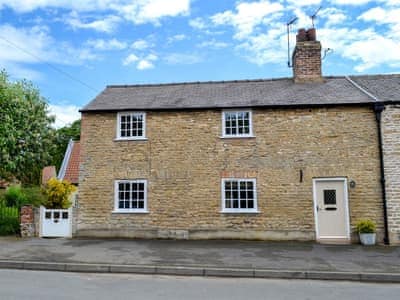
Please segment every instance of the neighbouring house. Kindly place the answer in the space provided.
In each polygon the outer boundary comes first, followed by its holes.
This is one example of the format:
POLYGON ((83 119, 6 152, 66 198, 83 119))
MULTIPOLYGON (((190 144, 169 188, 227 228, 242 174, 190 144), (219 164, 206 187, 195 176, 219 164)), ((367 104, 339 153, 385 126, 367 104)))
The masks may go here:
POLYGON ((110 85, 82 110, 79 188, 79 208, 76 236, 109 237, 203 239, 213 238, 279 240, 316 240, 322 242, 347 243, 356 239, 355 225, 358 220, 368 217, 377 223, 379 241, 398 243, 400 239, 400 127, 400 75, 349 76, 323 77, 321 71, 321 43, 315 39, 315 33, 313 29, 299 34, 293 56, 293 78, 138 85, 110 85))
POLYGON ((80 141, 74 141, 70 139, 64 156, 63 161, 59 170, 57 177, 60 180, 65 180, 73 184, 78 187, 76 191, 71 195, 71 200, 73 207, 77 206, 79 186, 79 175, 80 153, 80 141))

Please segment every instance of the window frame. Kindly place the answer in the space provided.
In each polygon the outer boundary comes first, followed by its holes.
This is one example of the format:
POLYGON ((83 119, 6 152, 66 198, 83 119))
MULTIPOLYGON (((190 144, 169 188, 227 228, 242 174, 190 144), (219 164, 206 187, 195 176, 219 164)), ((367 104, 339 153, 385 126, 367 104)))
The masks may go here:
POLYGON ((245 138, 254 137, 253 132, 253 125, 252 110, 250 109, 230 109, 228 110, 222 110, 222 138, 245 138), (249 113, 249 133, 245 134, 240 134, 239 135, 238 130, 236 134, 226 134, 226 119, 225 114, 227 113, 237 113, 235 114, 242 113, 249 113))
POLYGON ((126 179, 123 179, 119 180, 115 180, 114 183, 114 208, 113 213, 148 213, 147 189, 147 180, 145 179, 136 179, 130 180, 126 179), (133 208, 135 209, 129 208, 130 209, 123 208, 119 208, 119 184, 122 183, 144 183, 144 207, 142 208, 133 208))
POLYGON ((114 139, 118 141, 121 140, 147 140, 146 135, 146 112, 142 111, 126 111, 122 112, 118 112, 117 115, 117 126, 116 139, 114 139), (129 116, 136 115, 141 115, 143 120, 143 126, 142 128, 143 132, 142 136, 133 136, 125 137, 121 136, 121 117, 127 115, 131 115, 129 116))
MULTIPOLYGON (((221 181, 221 213, 259 213, 258 207, 257 192, 256 178, 222 178, 221 181), (242 209, 244 208, 226 208, 225 205, 225 182, 227 182, 228 181, 234 181, 238 182, 238 185, 240 185, 240 181, 252 182, 253 184, 253 193, 254 197, 253 199, 254 203, 254 207, 249 209, 248 208, 242 209)), ((238 201, 240 202, 240 192, 239 195, 238 201)))

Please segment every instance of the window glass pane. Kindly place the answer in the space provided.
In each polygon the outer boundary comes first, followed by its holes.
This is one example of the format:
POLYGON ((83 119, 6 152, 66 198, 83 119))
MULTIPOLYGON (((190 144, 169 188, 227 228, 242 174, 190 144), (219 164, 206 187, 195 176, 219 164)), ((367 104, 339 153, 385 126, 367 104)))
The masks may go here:
POLYGON ((253 190, 248 190, 247 193, 247 198, 250 199, 254 199, 254 195, 253 190))
POLYGON ((254 200, 248 200, 247 203, 247 208, 254 208, 254 200))
POLYGON ((124 193, 125 192, 121 191, 119 193, 119 199, 124 199, 124 193))
POLYGON ((225 181, 225 188, 226 190, 230 190, 231 188, 231 181, 225 181))
POLYGON ((141 191, 144 191, 144 183, 139 183, 138 185, 138 189, 141 191))
POLYGON ((119 201, 119 206, 117 207, 121 209, 124 208, 124 201, 119 201))
POLYGON ((253 182, 252 181, 247 181, 246 183, 248 191, 249 190, 253 190, 253 182))
POLYGON ((139 192, 139 193, 138 197, 139 195, 138 199, 142 199, 140 200, 144 199, 144 192, 139 192))
POLYGON ((246 208, 246 200, 242 200, 241 198, 240 203, 240 208, 246 208))
POLYGON ((230 200, 226 200, 225 203, 225 208, 231 208, 231 201, 230 200))
POLYGON ((237 200, 233 200, 233 208, 239 208, 238 205, 239 205, 239 201, 237 200))
POLYGON ((133 191, 132 194, 132 199, 134 200, 138 199, 137 195, 139 194, 135 191, 133 191))
POLYGON ((244 132, 243 128, 241 127, 238 128, 238 133, 241 134, 245 133, 244 132))
POLYGON ((129 123, 131 122, 131 117, 132 116, 128 115, 126 117, 126 122, 129 123))
POLYGON ((250 128, 249 127, 245 127, 243 133, 245 134, 249 134, 250 132, 250 128))
POLYGON ((231 182, 232 188, 233 190, 237 190, 238 188, 238 182, 237 181, 233 181, 231 182))
POLYGON ((139 201, 138 204, 138 208, 143 209, 144 207, 144 201, 139 201))
POLYGON ((121 121, 122 123, 126 122, 126 116, 122 115, 124 116, 121 116, 121 121))
POLYGON ((143 136, 143 130, 138 130, 136 136, 140 136, 138 137, 143 136))
POLYGON ((124 208, 130 208, 130 202, 128 201, 124 201, 125 205, 124 208))
POLYGON ((138 205, 137 206, 138 202, 137 201, 133 201, 132 204, 132 208, 135 209, 136 209, 138 205))
POLYGON ((231 192, 229 191, 225 191, 225 199, 231 199, 231 192))
POLYGON ((240 190, 240 199, 246 199, 246 191, 244 190, 240 190))
POLYGON ((239 198, 238 195, 239 197, 238 192, 237 190, 233 190, 232 193, 232 198, 234 199, 238 199, 239 198))

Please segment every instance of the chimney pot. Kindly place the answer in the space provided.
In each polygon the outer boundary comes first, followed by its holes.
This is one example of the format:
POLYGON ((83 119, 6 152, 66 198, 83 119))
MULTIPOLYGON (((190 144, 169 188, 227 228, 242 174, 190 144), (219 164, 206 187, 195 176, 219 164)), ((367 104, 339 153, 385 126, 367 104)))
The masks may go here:
POLYGON ((316 41, 316 32, 315 28, 311 28, 309 29, 308 29, 306 33, 307 35, 307 40, 310 41, 316 41))
POLYGON ((296 42, 302 42, 307 40, 307 33, 305 29, 303 28, 302 28, 298 30, 298 34, 296 36, 296 42))

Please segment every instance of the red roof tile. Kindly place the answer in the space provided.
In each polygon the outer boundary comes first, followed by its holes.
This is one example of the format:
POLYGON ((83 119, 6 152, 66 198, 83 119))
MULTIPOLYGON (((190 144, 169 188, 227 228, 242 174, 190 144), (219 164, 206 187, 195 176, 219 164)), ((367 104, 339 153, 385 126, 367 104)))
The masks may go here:
POLYGON ((80 150, 80 143, 79 141, 75 141, 74 140, 73 145, 69 159, 66 169, 64 178, 63 179, 68 181, 74 184, 78 184, 79 182, 79 170, 80 150))

